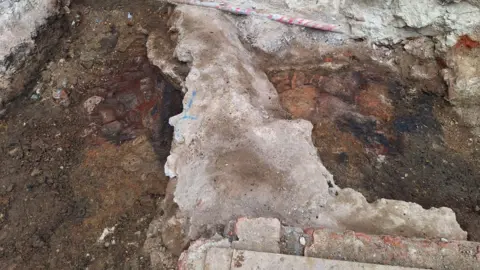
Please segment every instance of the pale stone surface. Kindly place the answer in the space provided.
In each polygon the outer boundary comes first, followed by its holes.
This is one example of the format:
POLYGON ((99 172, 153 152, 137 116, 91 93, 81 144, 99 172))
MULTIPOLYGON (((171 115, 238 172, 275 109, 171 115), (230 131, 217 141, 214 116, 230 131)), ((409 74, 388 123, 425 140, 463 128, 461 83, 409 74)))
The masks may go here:
POLYGON ((229 270, 231 265, 231 262, 233 254, 233 249, 221 248, 212 248, 207 251, 207 253, 205 261, 205 269, 216 270, 229 270))
MULTIPOLYGON (((386 43, 397 43, 411 37, 432 36, 444 36, 448 34, 459 35, 471 33, 475 27, 480 24, 480 9, 477 3, 465 1, 446 4, 436 0, 420 0, 416 1, 402 0, 324 0, 320 1, 310 0, 274 0, 260 1, 231 0, 230 2, 236 6, 253 7, 273 13, 316 20, 333 24, 344 30, 355 37, 364 37, 370 40, 386 43)), ((280 25, 271 24, 263 19, 248 17, 245 29, 248 33, 248 37, 254 40, 253 44, 266 50, 280 47, 284 44, 288 44, 292 37, 305 36, 304 32, 293 29, 284 28, 280 25), (264 23, 265 27, 257 27, 264 23)), ((341 37, 324 33, 316 39, 333 43, 341 37)), ((308 46, 302 39, 301 46, 308 46)))
POLYGON ((179 41, 175 52, 180 61, 192 61, 192 67, 185 83, 187 90, 183 113, 170 119, 170 123, 175 126, 174 145, 166 165, 166 173, 178 178, 175 200, 182 211, 187 213, 193 226, 192 236, 196 235, 195 228, 211 221, 224 222, 236 216, 264 216, 277 215, 291 222, 295 219, 301 220, 305 213, 314 214, 319 207, 325 203, 328 196, 328 181, 333 181, 331 175, 319 161, 310 138, 312 126, 309 122, 302 120, 289 121, 278 118, 281 109, 276 91, 262 72, 252 64, 252 55, 243 47, 236 34, 235 28, 220 12, 185 6, 176 11, 179 17, 175 26, 179 32, 179 41), (292 197, 292 192, 302 195, 292 197))
POLYGON ((353 14, 364 19, 364 21, 358 22, 350 22, 355 35, 362 36, 375 40, 392 42, 397 43, 408 37, 415 37, 425 35, 434 36, 438 35, 443 36, 450 32, 458 35, 472 32, 472 27, 480 23, 480 9, 466 2, 456 3, 445 5, 436 0, 428 0, 412 1, 404 0, 382 1, 355 1, 351 0, 343 6, 346 13, 353 14), (474 18, 463 14, 476 14, 474 18))
POLYGON ((421 28, 432 25, 435 22, 445 13, 443 6, 439 5, 438 0, 419 0, 415 1, 405 0, 398 0, 393 2, 393 15, 397 16, 403 20, 407 26, 414 28, 421 28))
POLYGON ((0 111, 2 107, 2 103, 7 101, 20 93, 18 89, 12 90, 11 84, 12 76, 25 62, 35 47, 34 40, 38 27, 46 23, 47 18, 57 13, 62 1, 52 0, 0 0, 0 111))
POLYGON ((464 124, 469 127, 475 128, 480 127, 480 106, 476 105, 472 105, 474 106, 463 106, 465 107, 458 106, 454 108, 455 112, 464 120, 464 124))
POLYGON ((435 57, 435 45, 433 41, 429 38, 425 37, 422 37, 409 41, 404 45, 404 49, 409 53, 421 59, 434 59, 435 57))
MULTIPOLYGON (((213 248, 229 248, 232 246, 227 239, 199 239, 191 244, 188 249, 182 253, 178 261, 178 269, 183 270, 198 270, 209 269, 205 267, 205 263, 207 256, 207 251, 213 248)), ((224 259, 224 256, 221 257, 224 259)))
MULTIPOLYGON (((182 5, 174 11, 172 30, 179 33, 174 55, 181 61, 188 63, 191 68, 185 82, 184 112, 171 118, 170 123, 175 127, 174 142, 171 153, 165 166, 165 172, 178 181, 175 193, 175 202, 190 221, 189 237, 196 238, 207 225, 222 224, 239 216, 254 217, 275 217, 287 224, 294 226, 323 226, 339 229, 355 229, 380 234, 397 234, 409 236, 444 237, 452 239, 466 239, 466 234, 457 223, 453 211, 446 208, 425 210, 417 204, 388 200, 381 200, 370 205, 361 194, 350 189, 340 190, 335 186, 332 176, 321 163, 311 139, 312 124, 304 120, 285 120, 283 111, 278 101, 278 95, 264 73, 255 62, 254 55, 246 49, 240 41, 236 25, 230 16, 215 10, 182 5)), ((149 47, 149 57, 157 55, 154 48, 149 47)))
POLYGON ((257 219, 239 218, 235 227, 236 235, 238 236, 239 240, 232 243, 232 247, 238 249, 267 252, 278 253, 280 252, 280 245, 279 247, 281 232, 281 225, 279 219, 267 218, 255 218, 257 219))
POLYGON ((352 189, 347 188, 340 191, 338 195, 327 204, 325 212, 320 214, 320 219, 331 219, 335 220, 335 226, 330 227, 342 230, 348 229, 366 233, 400 235, 408 237, 442 237, 463 240, 467 238, 467 233, 461 229, 456 220, 455 213, 449 208, 444 207, 440 208, 433 208, 426 210, 419 205, 415 203, 400 201, 381 199, 370 204, 366 200, 364 196, 352 189))
MULTIPOLYGON (((236 240, 230 245, 217 236, 210 240, 202 239, 194 242, 187 251, 183 253, 179 262, 179 269, 234 269, 253 266, 258 267, 253 269, 293 269, 311 269, 303 265, 305 261, 318 267, 331 265, 327 263, 334 263, 340 269, 356 269, 355 267, 368 267, 358 269, 391 269, 404 269, 400 267, 417 267, 414 269, 457 269, 462 270, 477 269, 480 264, 478 257, 479 243, 473 242, 451 240, 443 238, 434 239, 416 238, 405 238, 392 235, 372 235, 351 231, 335 231, 323 228, 319 229, 306 228, 289 228, 300 232, 304 231, 309 239, 301 248, 305 250, 305 257, 297 257, 270 253, 266 244, 255 251, 251 249, 235 247, 236 240), (320 258, 330 260, 344 260, 338 266, 335 261, 329 261, 324 265, 313 263, 318 261, 314 258, 320 258), (256 255, 247 259, 246 253, 256 255)), ((262 230, 263 223, 274 219, 247 219, 242 225, 249 231, 262 230)), ((285 240, 289 233, 287 227, 283 227, 281 239, 285 240)), ((247 241, 256 241, 253 237, 247 241)), ((285 250, 291 250, 291 246, 285 250)))
POLYGON ((420 80, 430 80, 435 78, 438 74, 438 68, 435 62, 431 62, 426 64, 420 65, 414 65, 411 67, 410 74, 413 78, 420 80))
POLYGON ((420 268, 410 268, 394 266, 370 264, 346 261, 332 260, 280 254, 275 254, 251 251, 213 248, 207 251, 207 259, 205 265, 205 269, 217 269, 221 270, 225 269, 256 270, 288 270, 295 269, 316 270, 320 269, 325 270, 343 269, 356 270, 412 270, 420 268), (224 257, 230 254, 230 260, 224 257), (225 266, 226 262, 230 262, 229 266, 225 266))
POLYGON ((88 114, 92 114, 97 106, 104 100, 104 98, 99 96, 93 96, 89 98, 84 102, 84 108, 87 112, 88 114))
POLYGON ((18 1, 10 0, 0 0, 0 62, 6 56, 12 52, 11 50, 22 43, 26 43, 30 46, 33 46, 32 34, 36 32, 36 27, 45 23, 47 17, 56 12, 57 2, 56 0, 22 0, 18 1))
POLYGON ((477 136, 480 136, 480 105, 459 105, 461 106, 456 106, 454 107, 454 111, 460 116, 462 120, 461 124, 469 128, 471 128, 473 134, 477 136))

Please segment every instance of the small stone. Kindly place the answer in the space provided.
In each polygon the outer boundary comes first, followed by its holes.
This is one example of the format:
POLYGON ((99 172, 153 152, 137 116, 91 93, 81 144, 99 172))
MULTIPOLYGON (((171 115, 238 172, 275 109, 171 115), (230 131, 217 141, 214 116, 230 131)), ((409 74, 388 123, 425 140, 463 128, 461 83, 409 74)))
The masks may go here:
POLYGON ((20 154, 20 148, 17 147, 13 149, 8 152, 9 155, 12 156, 18 156, 16 155, 20 154))
POLYGON ((35 177, 41 174, 41 170, 40 170, 37 168, 36 168, 31 172, 31 176, 34 177, 35 177))
POLYGON ((82 66, 83 67, 86 69, 91 69, 93 67, 94 63, 94 61, 92 60, 86 60, 84 61, 83 61, 80 63, 82 66))
POLYGON ((69 83, 67 78, 63 78, 63 79, 58 81, 57 84, 57 86, 61 88, 65 88, 67 87, 69 83))
MULTIPOLYGON (((119 102, 125 106, 125 109, 129 110, 133 110, 137 107, 139 106, 139 101, 135 93, 122 93, 117 96, 118 103, 119 102)), ((141 80, 141 84, 142 82, 144 80, 141 80)))
POLYGON ((438 74, 437 68, 435 62, 434 64, 433 62, 425 65, 415 65, 411 67, 410 74, 414 79, 423 80, 430 80, 435 78, 438 74))
POLYGON ((429 38, 427 37, 422 37, 407 42, 404 46, 404 49, 409 53, 421 59, 434 59, 435 57, 435 45, 433 41, 429 38))
POLYGON ((75 58, 75 52, 73 48, 71 48, 69 49, 67 54, 68 58, 72 59, 75 58))
POLYGON ((115 48, 117 44, 118 40, 118 34, 112 34, 105 37, 100 40, 101 49, 106 53, 108 53, 112 52, 115 48))
POLYGON ((107 108, 103 108, 99 110, 99 113, 102 119, 102 122, 105 124, 115 121, 116 119, 115 111, 113 109, 107 108))
POLYGON ((46 182, 46 178, 44 175, 43 177, 39 177, 37 178, 37 182, 40 184, 42 184, 46 182))
POLYGON ((138 32, 145 35, 149 35, 148 29, 147 31, 145 28, 144 28, 140 26, 138 26, 137 29, 138 32))
POLYGON ((123 126, 121 122, 117 121, 113 121, 113 122, 106 124, 102 127, 102 133, 106 136, 113 136, 117 134, 121 131, 123 126))
POLYGON ((0 118, 1 118, 6 115, 7 111, 6 107, 5 109, 1 109, 0 107, 0 118))
POLYGON ((165 246, 171 252, 176 255, 180 255, 183 251, 188 245, 189 241, 188 237, 187 237, 183 228, 185 223, 185 219, 179 219, 175 217, 171 217, 166 223, 163 227, 161 233, 162 240, 165 246))
POLYGON ((75 21, 74 22, 78 25, 81 21, 82 17, 80 13, 77 13, 75 16, 75 21))
POLYGON ((52 185, 54 182, 54 180, 50 177, 48 177, 46 181, 48 185, 52 185))
POLYGON ((14 184, 11 184, 7 186, 6 191, 9 192, 13 191, 14 187, 14 184))
POLYGON ((95 55, 91 53, 81 53, 79 57, 80 63, 85 69, 89 69, 93 67, 95 60, 95 55))
POLYGON ((348 63, 338 62, 340 63, 329 62, 325 62, 318 65, 323 69, 325 69, 329 71, 336 71, 341 69, 348 65, 348 63))
POLYGON ((302 246, 305 246, 306 245, 306 241, 305 237, 301 237, 300 236, 299 241, 302 246))
POLYGON ((281 225, 279 219, 269 218, 256 218, 250 219, 241 217, 237 220, 236 227, 236 232, 239 240, 232 243, 232 247, 236 249, 245 249, 255 251, 278 253, 280 252, 281 225))
POLYGON ((105 98, 98 96, 92 96, 84 102, 84 107, 88 114, 92 114, 99 103, 100 104, 104 99, 105 98))
POLYGON ((34 235, 32 240, 32 247, 36 248, 40 248, 44 246, 45 244, 45 243, 38 235, 34 235))
POLYGON ((417 88, 412 87, 414 88, 410 88, 407 90, 407 94, 410 95, 412 95, 413 96, 418 94, 418 92, 417 88))
POLYGON ((441 242, 449 243, 447 242, 449 242, 448 239, 444 238, 439 239, 441 240, 441 242))
POLYGON ((110 245, 110 242, 105 242, 104 245, 107 249, 110 245))
POLYGON ((475 211, 478 212, 480 212, 480 206, 478 205, 475 206, 475 211))
POLYGON ((31 95, 31 99, 35 101, 39 100, 41 97, 39 94, 35 93, 31 95))

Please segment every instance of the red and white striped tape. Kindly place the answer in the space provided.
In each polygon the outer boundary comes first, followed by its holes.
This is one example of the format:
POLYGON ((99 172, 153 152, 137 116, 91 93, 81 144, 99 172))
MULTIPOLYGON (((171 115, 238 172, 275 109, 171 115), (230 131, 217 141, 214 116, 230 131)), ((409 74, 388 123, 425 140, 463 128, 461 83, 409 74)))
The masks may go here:
POLYGON ((283 23, 311 28, 325 31, 336 32, 345 34, 345 32, 341 30, 339 26, 322 22, 309 20, 301 18, 293 18, 281 15, 276 14, 264 13, 260 13, 252 9, 246 8, 235 7, 228 3, 223 2, 219 3, 215 2, 205 2, 193 0, 170 0, 171 3, 176 4, 185 4, 205 7, 214 8, 225 11, 235 14, 242 15, 251 15, 263 17, 267 18, 271 20, 283 23))

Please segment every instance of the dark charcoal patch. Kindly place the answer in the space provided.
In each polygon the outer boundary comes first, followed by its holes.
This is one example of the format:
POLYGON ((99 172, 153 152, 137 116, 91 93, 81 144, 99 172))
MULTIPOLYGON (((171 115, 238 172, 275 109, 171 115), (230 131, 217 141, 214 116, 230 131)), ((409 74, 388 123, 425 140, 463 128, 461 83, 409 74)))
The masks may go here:
POLYGON ((377 129, 377 125, 375 121, 370 119, 366 120, 357 118, 349 114, 337 120, 336 123, 339 129, 342 131, 351 133, 365 144, 372 147, 378 145, 382 145, 388 149, 392 148, 389 141, 384 134, 379 133, 377 129))

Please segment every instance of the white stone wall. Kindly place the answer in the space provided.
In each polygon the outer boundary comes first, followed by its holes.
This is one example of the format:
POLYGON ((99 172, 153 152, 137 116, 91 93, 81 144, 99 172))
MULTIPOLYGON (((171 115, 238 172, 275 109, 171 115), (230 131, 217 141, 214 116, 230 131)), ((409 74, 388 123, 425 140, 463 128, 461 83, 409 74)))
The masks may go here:
POLYGON ((22 43, 32 43, 32 37, 35 33, 36 28, 46 22, 46 18, 56 12, 57 0, 0 0, 0 59, 2 59, 10 53, 12 49, 22 43))

